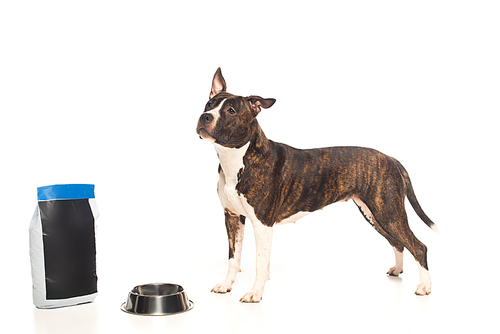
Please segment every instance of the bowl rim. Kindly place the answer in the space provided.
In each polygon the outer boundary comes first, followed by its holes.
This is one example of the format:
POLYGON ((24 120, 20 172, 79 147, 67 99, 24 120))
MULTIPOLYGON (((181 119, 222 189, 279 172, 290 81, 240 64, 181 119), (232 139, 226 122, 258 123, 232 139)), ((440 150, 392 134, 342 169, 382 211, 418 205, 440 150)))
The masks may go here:
POLYGON ((175 296, 181 294, 185 294, 185 290, 184 289, 181 285, 174 283, 146 283, 148 284, 143 284, 135 286, 129 293, 138 296, 146 297, 151 298, 162 298, 170 296, 175 296), (180 288, 180 291, 176 292, 177 293, 158 295, 151 295, 143 294, 133 291, 141 287, 146 286, 153 286, 155 285, 167 285, 176 286, 180 288))

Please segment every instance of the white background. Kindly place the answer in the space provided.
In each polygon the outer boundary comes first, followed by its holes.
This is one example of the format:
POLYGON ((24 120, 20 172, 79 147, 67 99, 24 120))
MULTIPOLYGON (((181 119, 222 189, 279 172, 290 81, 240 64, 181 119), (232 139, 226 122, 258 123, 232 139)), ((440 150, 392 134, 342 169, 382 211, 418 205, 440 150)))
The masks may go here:
POLYGON ((496 1, 254 1, 5 1, 0 4, 0 127, 1 173, 0 210, 2 237, 0 244, 2 300, 0 304, 1 328, 19 327, 16 332, 53 333, 89 333, 200 332, 233 333, 302 330, 417 333, 498 331, 498 244, 499 226, 498 113, 500 105, 500 7, 496 1), (230 295, 213 295, 209 291, 226 273, 227 245, 222 211, 216 194, 217 158, 214 149, 195 134, 195 124, 207 101, 213 74, 220 65, 231 93, 277 98, 277 104, 259 115, 260 123, 269 138, 301 148, 341 145, 370 146, 396 158, 407 168, 420 204, 441 230, 438 235, 427 228, 407 205, 410 224, 417 237, 427 245, 433 292, 428 298, 412 295, 418 282, 418 270, 410 254, 405 251, 405 267, 400 279, 384 275, 394 263, 391 246, 368 225, 353 203, 337 204, 292 224, 275 228, 270 279, 260 305, 243 305, 237 301, 253 285, 255 256, 252 227, 247 224, 242 271, 230 295), (94 183, 101 216, 97 222, 99 297, 93 304, 48 311, 36 310, 32 304, 28 227, 36 202, 36 187, 60 183, 94 183), (118 310, 131 287, 148 282, 172 282, 182 284, 195 304, 193 311, 170 317, 137 317, 118 310))

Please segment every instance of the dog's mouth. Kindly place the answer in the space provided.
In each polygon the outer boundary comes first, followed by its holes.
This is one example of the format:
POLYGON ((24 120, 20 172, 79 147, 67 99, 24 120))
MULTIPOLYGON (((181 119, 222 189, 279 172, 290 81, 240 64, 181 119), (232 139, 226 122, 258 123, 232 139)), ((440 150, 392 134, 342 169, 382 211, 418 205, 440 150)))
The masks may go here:
POLYGON ((212 139, 213 141, 213 137, 210 134, 204 127, 201 127, 197 129, 197 134, 199 135, 200 139, 212 139))
POLYGON ((223 146, 227 144, 228 140, 213 137, 204 127, 201 127, 197 129, 197 133, 201 139, 207 140, 213 143, 215 143, 223 146))

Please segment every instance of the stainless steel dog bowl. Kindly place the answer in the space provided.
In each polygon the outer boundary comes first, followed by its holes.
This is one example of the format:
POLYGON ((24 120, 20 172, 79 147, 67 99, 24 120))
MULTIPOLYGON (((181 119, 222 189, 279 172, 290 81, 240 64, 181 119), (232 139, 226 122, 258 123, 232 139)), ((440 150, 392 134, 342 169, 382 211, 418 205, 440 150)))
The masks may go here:
POLYGON ((121 309, 128 313, 139 315, 166 315, 175 314, 187 311, 193 308, 194 306, 193 302, 188 299, 187 295, 182 286, 176 284, 158 283, 151 284, 148 284, 136 286, 133 290, 129 292, 128 297, 126 302, 122 304, 121 309))

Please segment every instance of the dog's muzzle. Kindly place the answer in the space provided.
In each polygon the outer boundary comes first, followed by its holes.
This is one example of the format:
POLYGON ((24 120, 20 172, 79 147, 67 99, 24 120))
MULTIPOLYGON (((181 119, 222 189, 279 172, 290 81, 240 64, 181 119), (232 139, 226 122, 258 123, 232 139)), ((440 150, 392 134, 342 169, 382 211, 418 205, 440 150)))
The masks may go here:
POLYGON ((206 113, 205 113, 200 116, 197 127, 197 133, 200 137, 202 139, 208 139, 212 138, 208 129, 207 128, 208 125, 213 122, 214 118, 212 114, 206 113))

